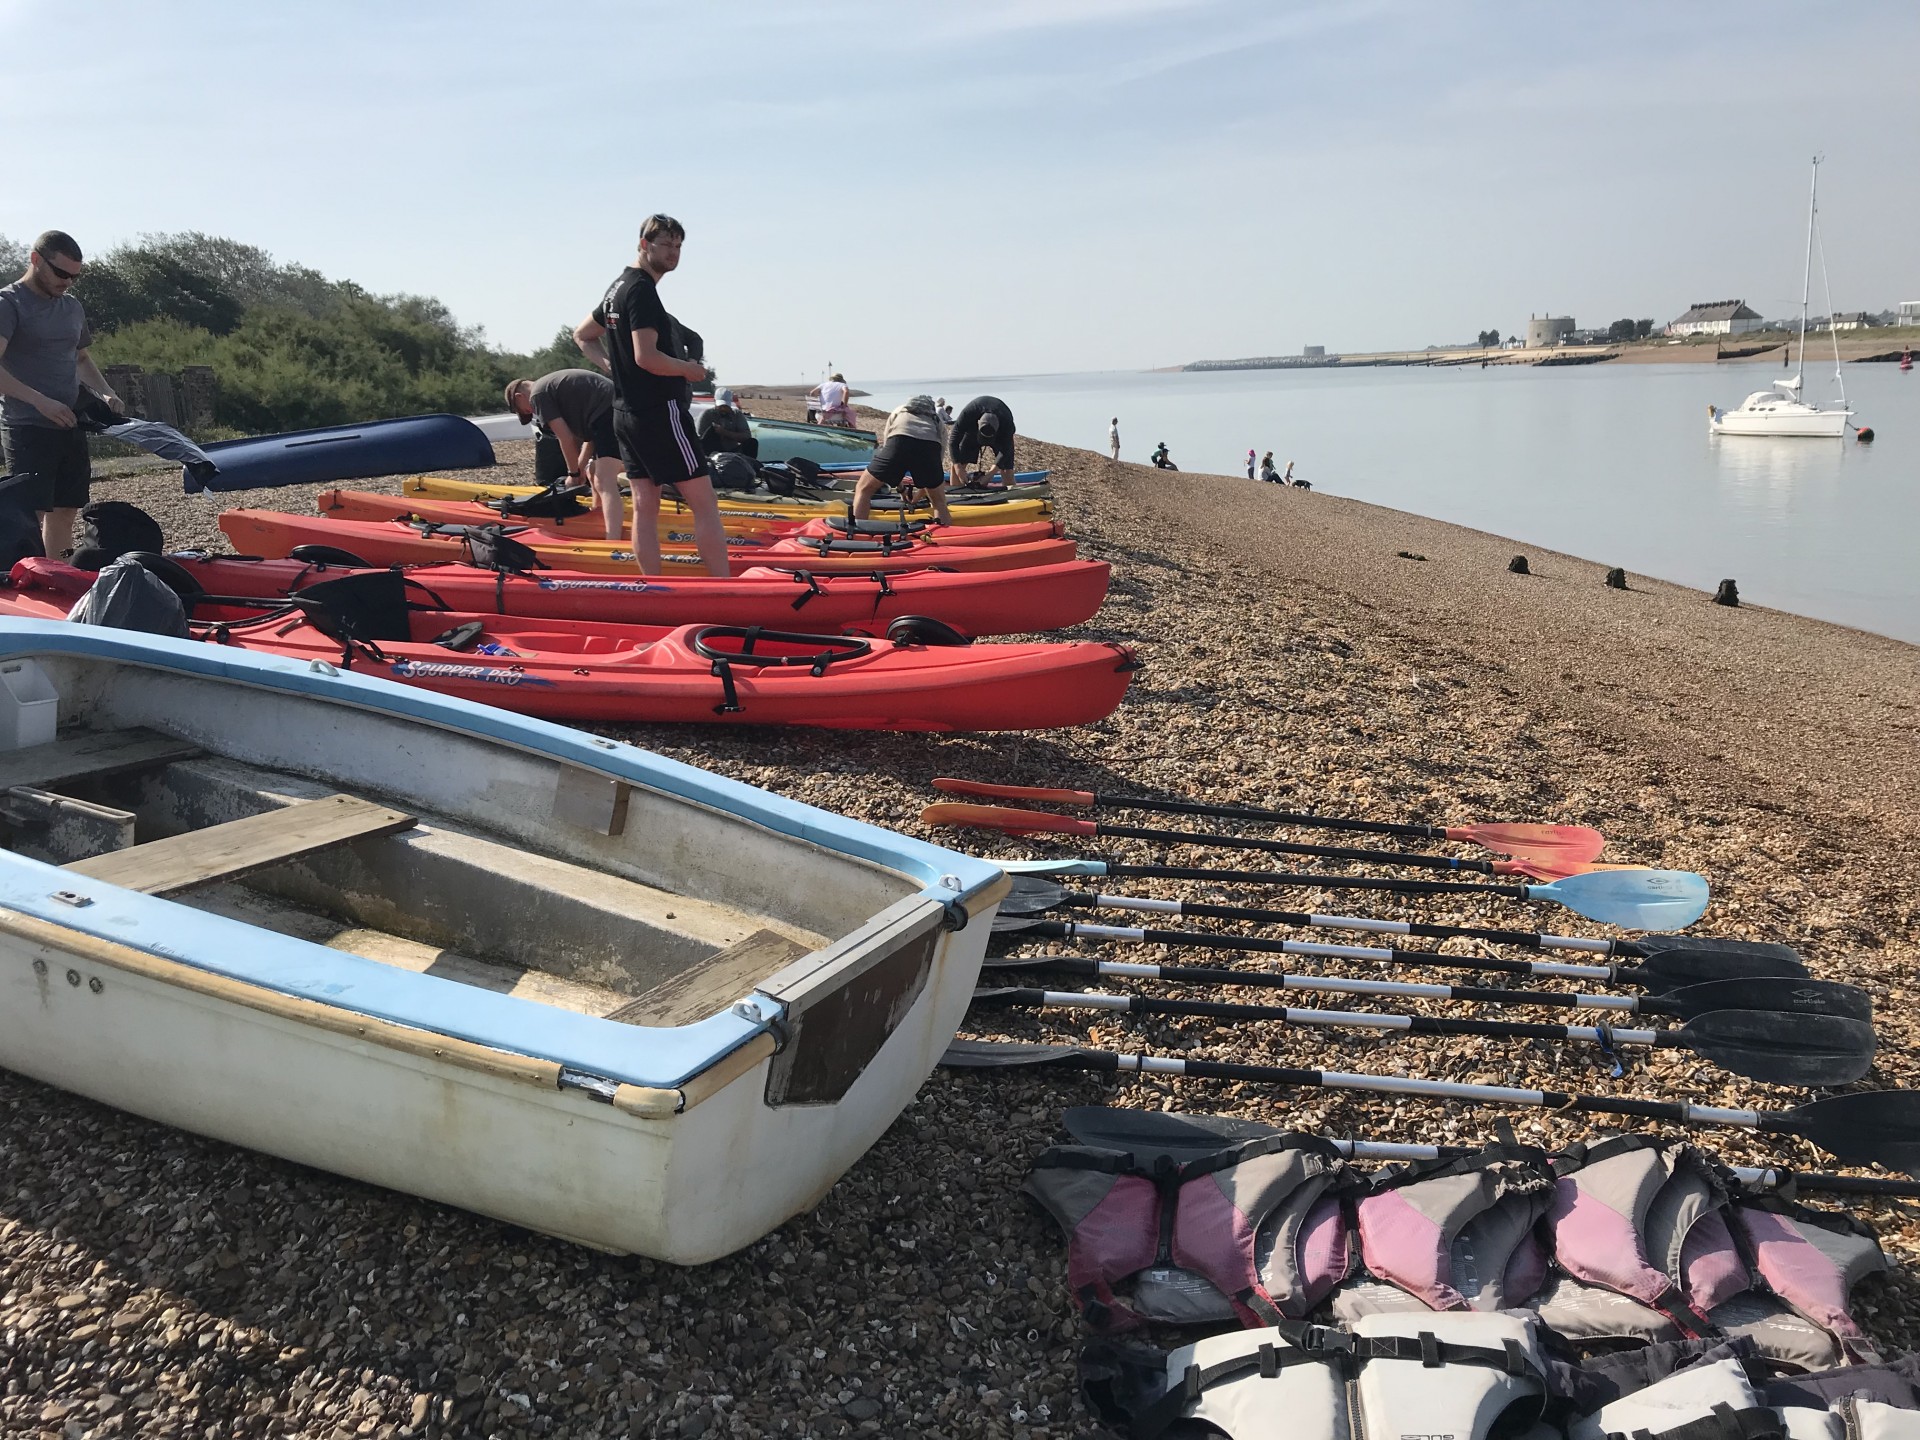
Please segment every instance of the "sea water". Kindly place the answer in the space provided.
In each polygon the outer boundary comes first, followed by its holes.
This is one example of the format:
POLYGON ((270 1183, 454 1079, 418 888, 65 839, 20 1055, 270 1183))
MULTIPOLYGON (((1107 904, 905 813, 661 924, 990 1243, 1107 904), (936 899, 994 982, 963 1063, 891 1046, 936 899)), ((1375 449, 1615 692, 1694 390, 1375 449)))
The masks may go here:
MULTIPOLYGON (((1124 459, 1142 462, 1162 440, 1184 472, 1244 474, 1246 451, 1267 452, 1320 490, 1441 519, 1706 590, 1733 577, 1743 599, 1920 643, 1920 376, 1888 363, 1849 364, 1843 374, 1856 423, 1876 430, 1874 443, 1709 435, 1707 406, 1733 407, 1777 376, 1776 364, 1602 364, 1543 368, 1520 365, 1086 374, 872 382, 866 404, 886 407, 920 391, 945 397, 956 409, 975 394, 994 393, 1010 404, 1022 434, 1105 453, 1109 419, 1119 416, 1124 459)), ((1808 364, 1806 398, 1822 405, 1833 402, 1832 368, 1808 364)))

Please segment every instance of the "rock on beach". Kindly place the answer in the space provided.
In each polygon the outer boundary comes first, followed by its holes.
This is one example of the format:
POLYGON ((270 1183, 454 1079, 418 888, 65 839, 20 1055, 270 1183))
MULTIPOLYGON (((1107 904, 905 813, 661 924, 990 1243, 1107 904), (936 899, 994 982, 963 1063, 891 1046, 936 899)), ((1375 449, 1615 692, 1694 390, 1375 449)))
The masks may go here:
MULTIPOLYGON (((1494 1113, 1355 1095, 1156 1079, 938 1073, 873 1151, 819 1205, 737 1256, 693 1270, 609 1256, 157 1126, 0 1071, 0 1434, 60 1436, 838 1436, 1066 1437, 1092 1430, 1073 1392, 1076 1339, 1060 1240, 1017 1189, 1069 1103, 1205 1109, 1378 1138, 1472 1142, 1491 1136, 1494 1113)), ((1605 588, 1602 565, 1529 547, 1530 576, 1505 573, 1517 541, 1241 478, 1160 472, 1022 438, 1021 465, 1053 468, 1060 513, 1086 553, 1116 567, 1110 602, 1079 634, 1136 645, 1146 665, 1116 716, 1073 732, 951 737, 646 726, 605 732, 803 800, 989 855, 1080 854, 1076 847, 919 829, 934 775, 1309 808, 1389 820, 1535 819, 1597 825, 1611 858, 1701 870, 1716 888, 1703 931, 1793 942, 1820 976, 1865 985, 1875 996, 1881 1047, 1872 1086, 1915 1085, 1912 972, 1920 952, 1920 667, 1914 647, 1635 576, 1630 592, 1605 588)), ((1624 1079, 1577 1045, 1406 1038, 1029 1011, 978 1017, 969 1033, 1777 1108, 1806 1097, 1724 1075, 1683 1050, 1632 1062, 1624 1079)), ((1898 1267, 1858 1292, 1861 1322, 1886 1347, 1920 1343, 1920 1242, 1911 1207, 1860 1203, 1898 1267)), ((1251 903, 1593 933, 1565 912, 1463 896, 1411 902, 1290 890, 1251 903)), ((103 481, 96 495, 136 501, 161 519, 173 545, 218 545, 216 496, 187 497, 168 473, 103 481)), ((1730 1161, 1824 1168, 1807 1144, 1704 1130, 1696 1137, 1730 1161)), ((1519 1110, 1508 1115, 1522 1140, 1553 1143, 1596 1132, 1577 1118, 1519 1110)), ((1102 840, 1114 859, 1208 863, 1200 850, 1102 840)), ((294 509, 311 504, 312 489, 223 498, 294 509)), ((1136 892, 1243 900, 1251 893, 1138 883, 1136 892)), ((798 406, 744 392, 749 407, 797 418, 798 406)), ((529 446, 512 445, 502 478, 530 470, 529 446)))

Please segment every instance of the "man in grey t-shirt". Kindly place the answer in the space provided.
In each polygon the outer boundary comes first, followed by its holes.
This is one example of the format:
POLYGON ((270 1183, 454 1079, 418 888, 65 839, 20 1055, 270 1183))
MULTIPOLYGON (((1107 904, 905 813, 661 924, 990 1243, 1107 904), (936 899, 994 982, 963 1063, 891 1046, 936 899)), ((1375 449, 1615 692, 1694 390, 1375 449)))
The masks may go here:
POLYGON ((79 245, 65 232, 49 230, 35 240, 26 274, 0 290, 0 431, 8 470, 15 475, 35 475, 34 499, 47 555, 59 557, 71 548, 75 515, 90 497, 90 462, 84 433, 78 427, 74 409, 83 380, 117 412, 124 413, 123 403, 111 390, 89 352, 92 337, 81 302, 69 293, 84 269, 79 245))
POLYGON ((623 538, 624 515, 619 483, 622 467, 612 416, 615 393, 614 382, 597 372, 574 368, 552 372, 535 381, 516 379, 506 387, 506 402, 523 424, 535 423, 559 443, 570 480, 588 479, 603 513, 607 539, 623 538))

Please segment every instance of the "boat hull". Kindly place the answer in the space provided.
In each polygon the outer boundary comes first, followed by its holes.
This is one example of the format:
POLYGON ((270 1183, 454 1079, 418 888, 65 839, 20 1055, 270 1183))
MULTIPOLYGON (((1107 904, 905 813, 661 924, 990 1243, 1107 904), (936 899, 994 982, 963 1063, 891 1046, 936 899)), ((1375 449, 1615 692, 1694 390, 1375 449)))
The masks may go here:
POLYGON ((1844 439, 1850 426, 1851 412, 1839 411, 1828 412, 1818 411, 1804 415, 1784 416, 1746 416, 1737 411, 1718 414, 1710 419, 1710 429, 1713 434, 1758 437, 1844 439))
POLYGON ((694 1265, 735 1251, 813 1205, 883 1132, 929 1074, 965 1011, 1005 877, 992 867, 591 736, 349 675, 318 675, 306 665, 128 633, 0 621, 0 660, 32 659, 62 696, 63 717, 83 710, 99 726, 152 726, 246 764, 298 766, 327 785, 375 791, 419 813, 479 824, 552 857, 647 883, 676 878, 752 913, 776 913, 831 938, 753 985, 742 1001, 680 1026, 626 1025, 388 965, 11 853, 0 853, 0 1067, 158 1122, 610 1251, 694 1265), (555 785, 579 771, 631 792, 635 821, 614 829, 557 818, 555 785))

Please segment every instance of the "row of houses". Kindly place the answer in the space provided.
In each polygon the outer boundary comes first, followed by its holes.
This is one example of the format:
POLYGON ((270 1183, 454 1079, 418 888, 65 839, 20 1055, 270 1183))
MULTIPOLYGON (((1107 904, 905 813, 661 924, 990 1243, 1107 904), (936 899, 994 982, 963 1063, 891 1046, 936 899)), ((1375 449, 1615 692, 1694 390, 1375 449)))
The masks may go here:
MULTIPOLYGON (((1771 327, 1763 316, 1738 299, 1697 303, 1663 329, 1666 336, 1676 338, 1699 335, 1731 335, 1769 328, 1780 328, 1777 322, 1771 327)), ((1525 342, 1526 348, 1543 348, 1571 344, 1592 343, 1606 338, 1605 332, 1579 330, 1571 316, 1529 316, 1525 342)), ((1883 319, 1868 312, 1841 312, 1817 322, 1815 329, 1857 330, 1884 323, 1883 319)), ((1901 301, 1892 322, 1902 326, 1920 326, 1920 301, 1901 301)))

